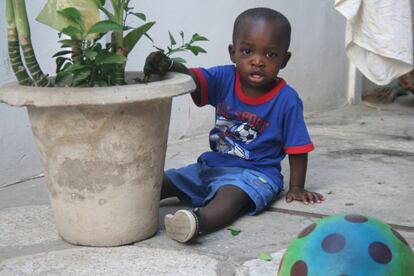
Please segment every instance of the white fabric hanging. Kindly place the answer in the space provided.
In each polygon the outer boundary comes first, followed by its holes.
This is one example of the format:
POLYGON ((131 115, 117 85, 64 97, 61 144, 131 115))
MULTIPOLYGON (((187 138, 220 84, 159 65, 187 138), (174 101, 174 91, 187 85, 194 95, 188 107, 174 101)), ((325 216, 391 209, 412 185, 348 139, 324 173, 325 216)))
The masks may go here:
POLYGON ((410 0, 335 0, 335 8, 346 17, 347 21, 346 26, 346 36, 345 40, 346 52, 351 62, 371 81, 379 85, 385 85, 389 83, 394 79, 412 70, 413 66, 413 42, 411 9, 410 0))

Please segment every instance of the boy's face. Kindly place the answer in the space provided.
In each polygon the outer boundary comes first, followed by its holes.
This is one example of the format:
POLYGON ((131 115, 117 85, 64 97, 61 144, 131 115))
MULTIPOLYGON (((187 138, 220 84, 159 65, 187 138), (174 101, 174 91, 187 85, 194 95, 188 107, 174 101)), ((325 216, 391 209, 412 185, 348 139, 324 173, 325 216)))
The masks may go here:
POLYGON ((276 22, 271 22, 261 19, 246 18, 242 23, 239 33, 234 39, 234 45, 229 45, 229 51, 232 62, 235 63, 240 75, 240 81, 244 91, 258 92, 263 93, 272 89, 276 82, 279 70, 285 67, 290 57, 290 53, 287 50, 287 43, 282 34, 280 23, 276 22))

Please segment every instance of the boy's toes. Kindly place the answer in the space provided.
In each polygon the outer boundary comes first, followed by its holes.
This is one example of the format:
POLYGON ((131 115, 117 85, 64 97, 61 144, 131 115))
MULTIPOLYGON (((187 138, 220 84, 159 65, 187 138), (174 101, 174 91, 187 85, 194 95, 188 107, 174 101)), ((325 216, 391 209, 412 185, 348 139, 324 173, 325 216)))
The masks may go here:
POLYGON ((197 232, 198 227, 195 215, 191 211, 185 210, 178 210, 174 215, 170 214, 167 214, 164 219, 166 231, 167 234, 170 238, 179 242, 185 243, 194 237, 197 232))

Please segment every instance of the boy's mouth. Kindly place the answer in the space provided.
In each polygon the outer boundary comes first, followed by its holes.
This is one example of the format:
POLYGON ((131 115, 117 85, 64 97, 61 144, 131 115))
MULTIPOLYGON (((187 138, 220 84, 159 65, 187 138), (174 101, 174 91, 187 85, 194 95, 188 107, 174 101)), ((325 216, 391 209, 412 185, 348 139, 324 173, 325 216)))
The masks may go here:
POLYGON ((263 74, 259 73, 252 73, 248 75, 250 81, 254 83, 259 83, 263 81, 264 79, 264 78, 263 74))

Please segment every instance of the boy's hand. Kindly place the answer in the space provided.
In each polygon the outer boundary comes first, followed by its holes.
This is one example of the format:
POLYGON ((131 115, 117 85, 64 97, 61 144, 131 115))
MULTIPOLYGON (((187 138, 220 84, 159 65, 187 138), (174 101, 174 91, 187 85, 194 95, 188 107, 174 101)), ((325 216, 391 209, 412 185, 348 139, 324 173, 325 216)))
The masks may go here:
POLYGON ((147 77, 153 74, 157 74, 162 76, 164 75, 171 69, 172 61, 170 58, 161 52, 159 51, 158 51, 150 53, 146 59, 144 67, 144 73, 147 77))
POLYGON ((315 203, 321 203, 324 199, 322 195, 318 193, 314 192, 310 192, 304 189, 305 188, 296 187, 292 187, 294 188, 290 188, 286 195, 286 200, 287 202, 291 202, 294 200, 302 201, 306 205, 310 203, 312 204, 315 203))

